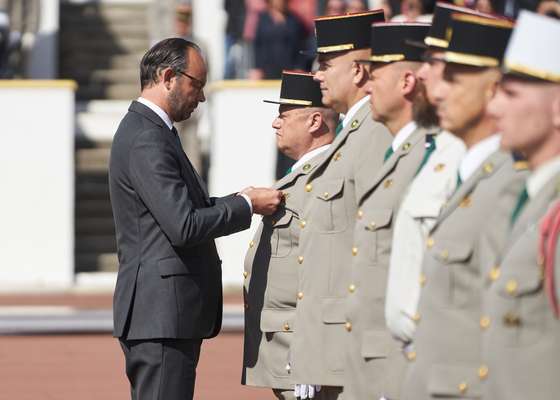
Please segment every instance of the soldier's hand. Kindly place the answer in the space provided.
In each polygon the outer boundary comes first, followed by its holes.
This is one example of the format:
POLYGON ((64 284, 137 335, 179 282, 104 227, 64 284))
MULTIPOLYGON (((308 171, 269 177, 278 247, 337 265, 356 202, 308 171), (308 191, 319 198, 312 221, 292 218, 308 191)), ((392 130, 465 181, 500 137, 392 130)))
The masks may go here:
POLYGON ((321 391, 321 386, 319 385, 296 384, 294 387, 294 395, 296 398, 305 399, 313 399, 315 396, 315 394, 321 391))
POLYGON ((283 200, 283 196, 282 192, 274 189, 264 188, 251 188, 253 187, 245 189, 241 192, 249 197, 251 201, 254 213, 264 215, 270 215, 274 213, 277 209, 277 208, 283 200))

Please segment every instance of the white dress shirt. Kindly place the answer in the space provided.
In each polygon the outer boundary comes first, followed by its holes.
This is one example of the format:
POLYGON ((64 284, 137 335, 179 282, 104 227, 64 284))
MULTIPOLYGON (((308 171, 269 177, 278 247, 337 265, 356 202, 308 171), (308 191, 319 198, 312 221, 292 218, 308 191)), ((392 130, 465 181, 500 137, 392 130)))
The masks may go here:
POLYGON ((556 175, 560 173, 560 157, 556 157, 542 165, 534 171, 531 174, 527 180, 526 186, 529 197, 531 199, 535 198, 538 194, 552 178, 556 175))
MULTIPOLYGON (((137 101, 142 104, 149 108, 161 118, 169 129, 172 130, 174 126, 173 127, 173 123, 167 113, 163 109, 153 102, 142 97, 138 97, 137 101)), ((251 214, 253 213, 253 209, 251 200, 247 194, 239 193, 247 202, 250 208, 251 214)))
POLYGON ((435 139, 436 148, 424 166, 411 183, 404 197, 395 220, 385 307, 386 323, 393 336, 405 344, 412 340, 416 325, 413 319, 416 314, 421 288, 420 279, 425 248, 425 241, 428 233, 435 223, 444 204, 454 192, 456 187, 459 165, 466 151, 464 143, 448 132, 441 132, 435 139))
POLYGON ((305 164, 307 161, 320 154, 327 150, 331 144, 327 144, 319 147, 310 151, 306 153, 292 166, 291 170, 294 171, 298 168, 305 164))
POLYGON ((500 148, 501 135, 495 134, 484 139, 468 149, 463 159, 459 168, 459 174, 462 182, 465 182, 479 167, 489 156, 500 148))
POLYGON ((410 136, 417 128, 417 124, 413 121, 411 121, 398 131, 399 132, 395 135, 391 145, 394 152, 396 152, 399 148, 410 136))
POLYGON ((343 120, 342 121, 342 125, 344 129, 348 123, 349 123, 360 108, 369 101, 370 97, 371 96, 367 95, 355 103, 348 111, 345 115, 343 120))

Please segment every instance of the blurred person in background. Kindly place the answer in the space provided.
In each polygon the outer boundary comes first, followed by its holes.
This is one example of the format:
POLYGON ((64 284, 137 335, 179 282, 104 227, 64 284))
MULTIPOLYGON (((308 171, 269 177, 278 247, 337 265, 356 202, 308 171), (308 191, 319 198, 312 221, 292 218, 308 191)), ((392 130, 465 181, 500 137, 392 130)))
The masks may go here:
POLYGON ((368 8, 364 0, 347 0, 347 5, 346 12, 349 13, 357 13, 366 11, 368 8))
POLYGON ((545 15, 553 18, 560 19, 560 2, 555 0, 544 0, 539 4, 537 8, 537 12, 542 15, 545 15))
POLYGON ((305 69, 305 59, 299 52, 305 48, 305 42, 308 35, 302 22, 288 9, 286 0, 266 0, 267 9, 259 14, 254 42, 254 66, 249 75, 250 79, 280 79, 282 70, 287 69, 305 69))
POLYGON ((240 65, 243 57, 243 34, 246 16, 246 9, 245 0, 224 0, 224 6, 227 16, 225 42, 225 62, 224 79, 235 79, 243 77, 240 65))
POLYGON ((327 0, 325 7, 325 10, 323 15, 328 16, 333 15, 337 15, 342 14, 346 12, 346 4, 345 0, 327 0))
POLYGON ((433 8, 435 4, 435 1, 411 0, 402 0, 400 7, 400 14, 393 17, 390 21, 397 22, 431 22, 431 13, 433 12, 433 8))

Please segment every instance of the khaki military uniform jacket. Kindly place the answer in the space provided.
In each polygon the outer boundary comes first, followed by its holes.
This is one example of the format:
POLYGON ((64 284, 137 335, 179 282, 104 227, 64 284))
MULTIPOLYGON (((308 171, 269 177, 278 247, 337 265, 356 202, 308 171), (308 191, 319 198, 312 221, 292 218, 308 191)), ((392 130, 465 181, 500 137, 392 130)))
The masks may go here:
POLYGON ((297 251, 301 229, 300 216, 303 207, 304 191, 307 175, 315 169, 324 156, 324 152, 312 158, 306 163, 277 182, 274 187, 285 194, 285 202, 273 216, 264 216, 246 255, 244 271, 245 322, 244 353, 242 383, 247 385, 269 387, 279 389, 293 389, 293 383, 287 369, 290 344, 293 334, 296 301, 298 286, 298 274, 297 251))
POLYGON ((498 258, 484 263, 484 300, 482 318, 485 328, 482 333, 482 362, 479 372, 483 382, 483 398, 490 400, 545 400, 558 398, 560 391, 560 381, 557 374, 560 369, 560 322, 553 314, 543 286, 543 271, 539 261, 538 251, 539 223, 551 204, 559 197, 560 174, 558 174, 527 204, 514 225, 506 245, 498 258))
POLYGON ((515 171, 511 155, 499 150, 488 157, 469 179, 464 182, 450 199, 432 230, 426 242, 427 247, 423 264, 421 281, 422 287, 416 316, 417 328, 413 341, 414 349, 406 353, 409 362, 404 381, 401 398, 407 400, 417 400, 437 398, 456 398, 475 399, 481 396, 481 386, 477 371, 480 365, 481 346, 479 319, 480 321, 482 283, 480 267, 480 254, 479 237, 484 230, 492 231, 490 236, 499 241, 494 244, 499 249, 503 244, 509 228, 509 218, 500 210, 512 210, 521 189, 526 175, 515 171))
POLYGON ((305 191, 305 202, 303 220, 305 226, 301 233, 298 252, 300 268, 298 302, 296 312, 296 333, 291 347, 292 371, 295 381, 299 383, 342 386, 344 370, 345 321, 344 300, 350 280, 351 249, 359 195, 359 189, 367 186, 383 163, 383 155, 393 139, 388 130, 382 125, 372 120, 369 104, 365 103, 356 113, 352 120, 339 134, 327 152, 325 160, 308 175, 305 191), (363 171, 371 171, 370 175, 363 171))
POLYGON ((406 190, 419 169, 426 154, 427 144, 426 138, 427 130, 423 128, 417 128, 375 174, 368 170, 360 170, 358 174, 359 182, 366 184, 357 186, 359 205, 354 232, 353 247, 344 250, 353 254, 350 266, 352 280, 347 288, 345 335, 346 368, 344 391, 344 400, 378 399, 383 396, 390 398, 396 398, 401 383, 405 365, 399 344, 393 340, 386 326, 384 311, 386 288, 392 240, 393 221, 406 190))

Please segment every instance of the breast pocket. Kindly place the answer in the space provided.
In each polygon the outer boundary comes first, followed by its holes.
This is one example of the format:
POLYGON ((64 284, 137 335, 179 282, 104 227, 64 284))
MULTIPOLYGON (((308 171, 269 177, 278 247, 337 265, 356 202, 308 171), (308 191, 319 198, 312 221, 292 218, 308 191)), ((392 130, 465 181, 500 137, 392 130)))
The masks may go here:
POLYGON ((314 190, 315 196, 315 201, 313 213, 314 217, 314 225, 319 232, 340 232, 346 230, 348 223, 348 218, 344 200, 344 178, 340 178, 322 182, 318 182, 314 190))
POLYGON ((493 322, 499 324, 499 328, 503 333, 504 341, 513 346, 527 346, 535 343, 540 339, 545 328, 545 312, 549 311, 545 304, 547 300, 543 290, 543 282, 540 268, 536 265, 526 264, 524 270, 507 273, 494 284, 499 296, 499 301, 503 302, 500 313, 494 317, 498 320, 493 322))
POLYGON ((391 238, 390 233, 385 232, 390 226, 392 219, 393 209, 378 209, 367 212, 366 211, 357 224, 357 229, 358 233, 362 238, 360 245, 364 250, 367 257, 367 264, 371 266, 376 266, 380 258, 384 256, 388 257, 391 238))
POLYGON ((281 214, 276 213, 272 216, 263 218, 263 222, 266 228, 271 230, 270 245, 271 243, 271 257, 286 257, 291 253, 295 239, 293 230, 297 228, 291 225, 297 224, 297 216, 290 212, 283 210, 281 214))

